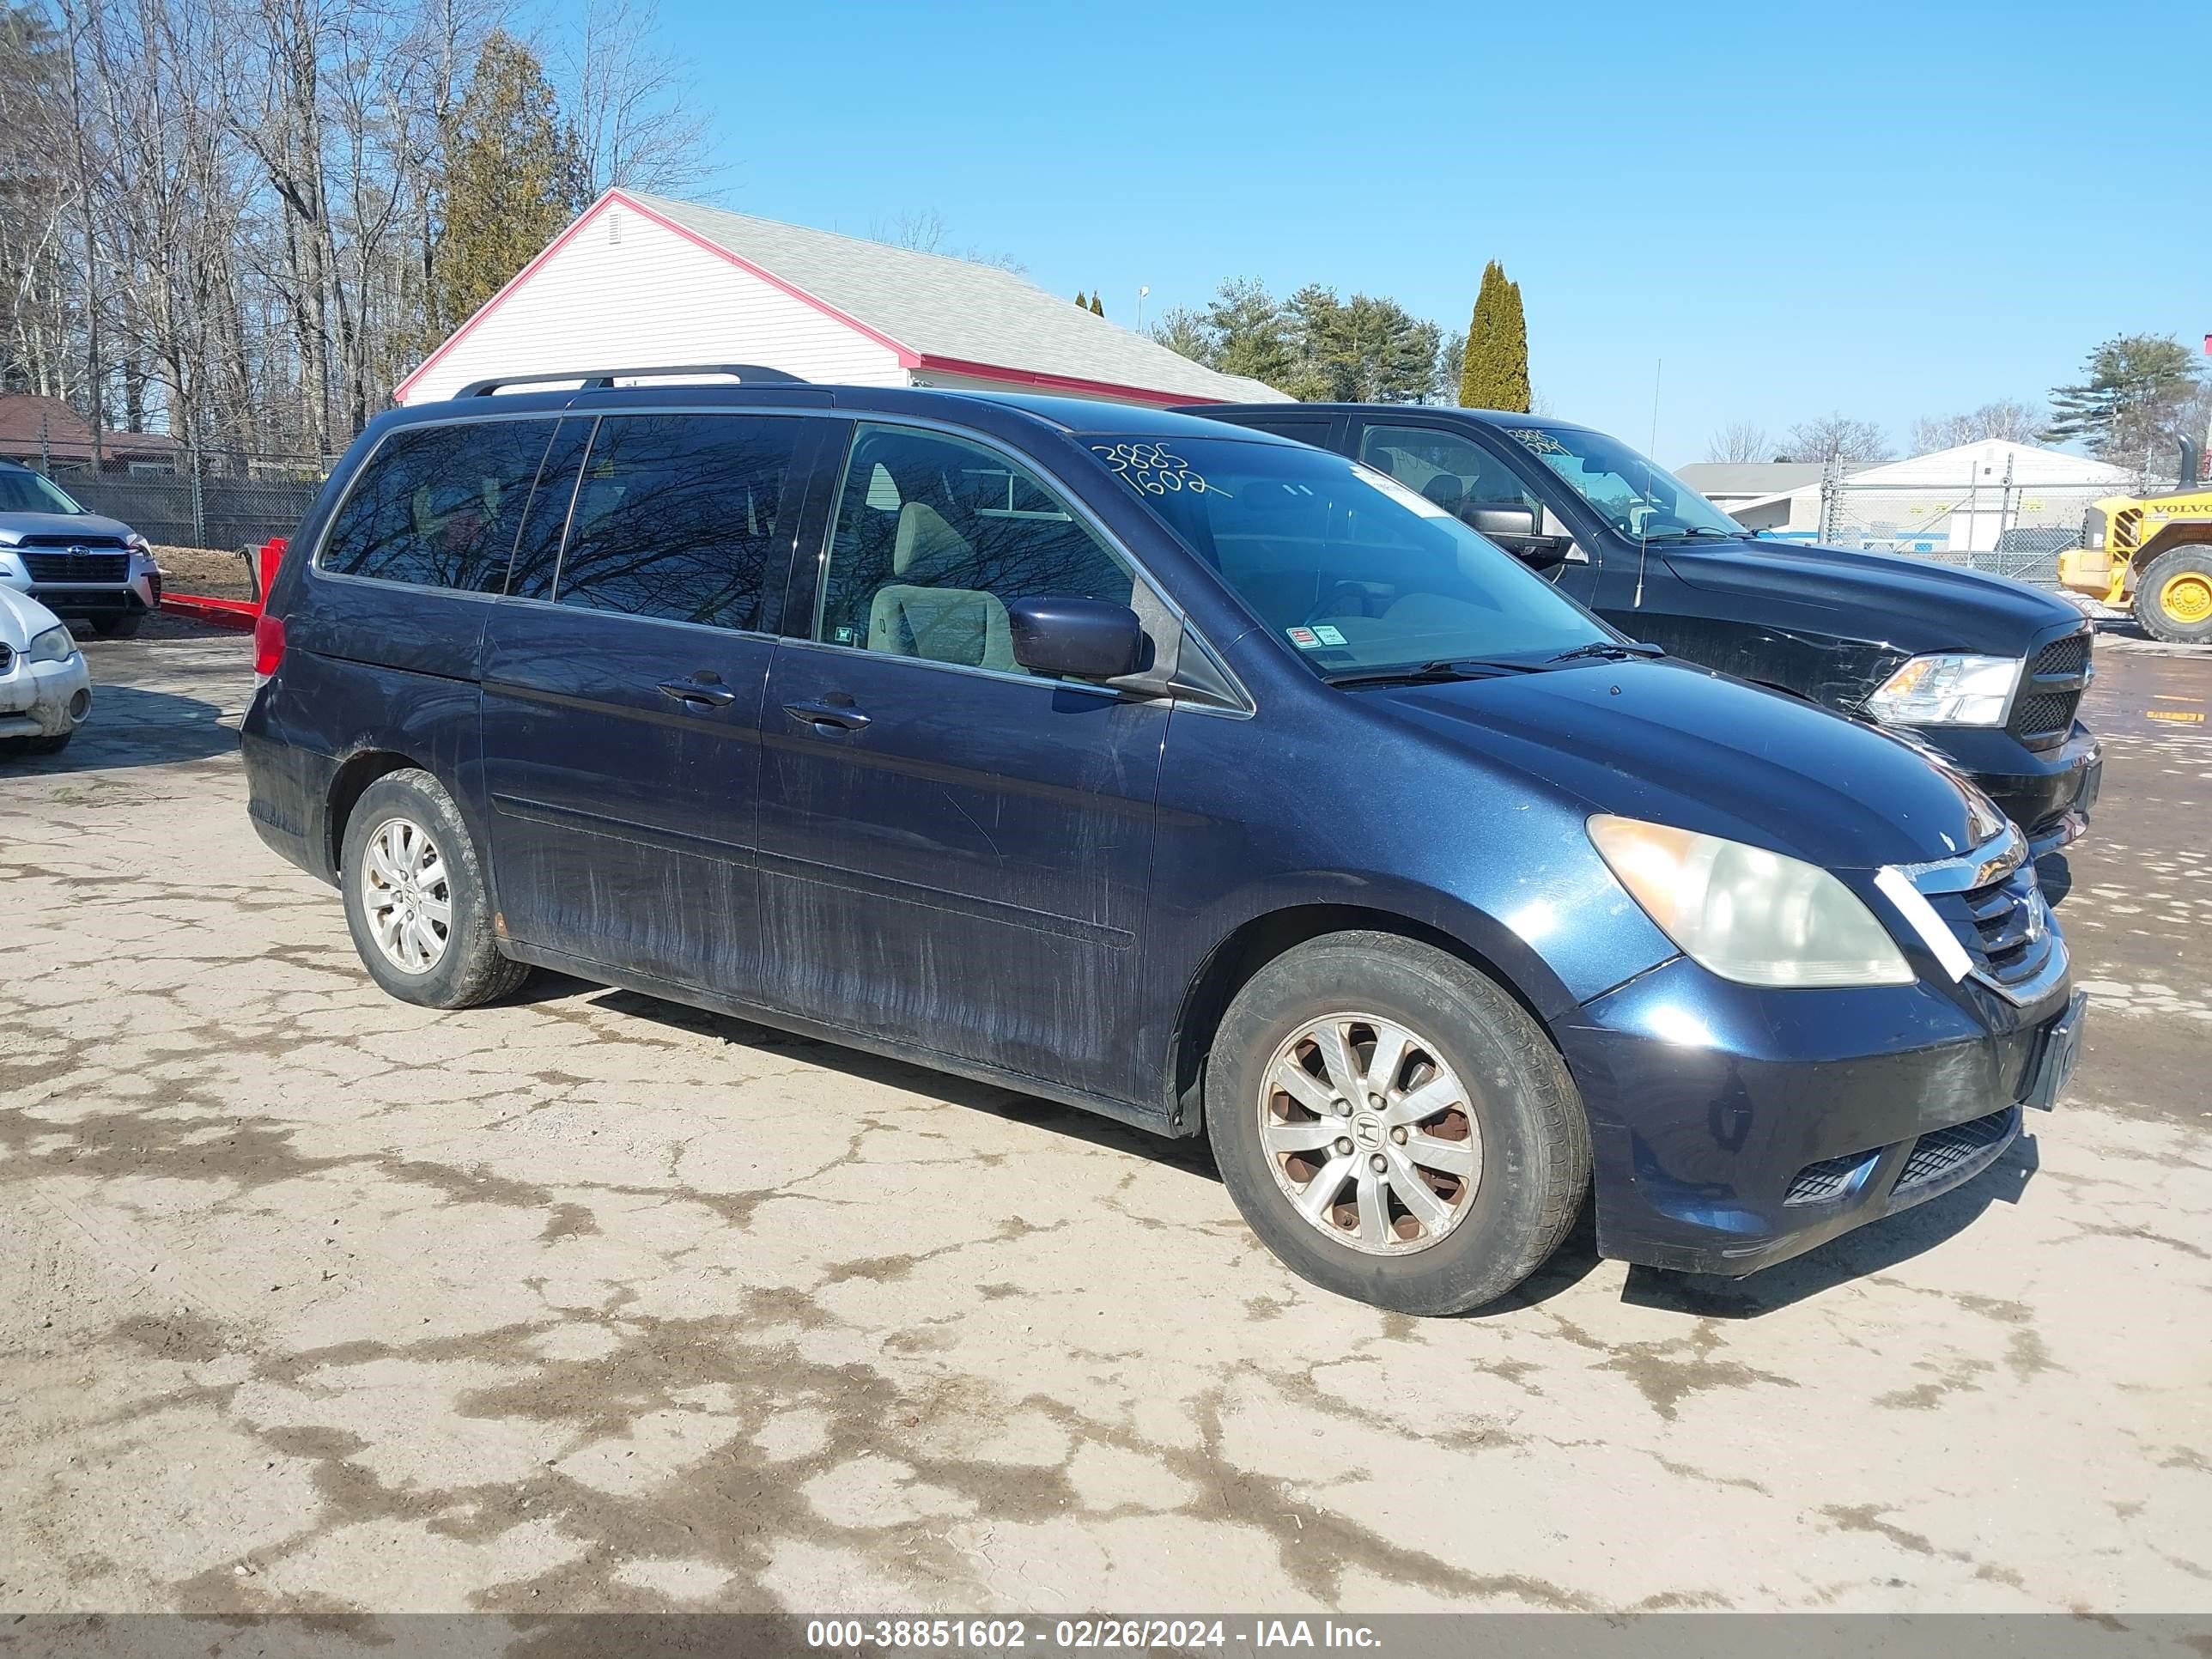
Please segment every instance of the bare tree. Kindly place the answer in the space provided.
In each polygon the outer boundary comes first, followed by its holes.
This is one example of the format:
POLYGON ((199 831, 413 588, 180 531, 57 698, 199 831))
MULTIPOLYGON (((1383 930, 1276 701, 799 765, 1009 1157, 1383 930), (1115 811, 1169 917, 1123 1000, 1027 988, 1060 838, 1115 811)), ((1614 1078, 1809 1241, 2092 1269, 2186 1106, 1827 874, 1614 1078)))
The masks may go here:
POLYGON ((1911 449, 1916 455, 1991 439, 2032 443, 2048 421, 2048 413, 2013 398, 1991 402, 1967 413, 1917 419, 1911 431, 1911 449))
POLYGON ((1836 460, 1871 461, 1888 459, 1893 453, 1878 427, 1869 422, 1845 417, 1838 413, 1792 425, 1785 437, 1781 459, 1814 462, 1836 460))
POLYGON ((1775 447, 1764 426, 1755 421, 1740 420, 1723 427, 1713 434, 1710 441, 1705 459, 1712 463, 1749 463, 1772 459, 1775 447))
POLYGON ((910 210, 898 214, 888 222, 878 221, 872 225, 868 239, 912 252, 932 253, 938 252, 946 229, 941 215, 933 210, 910 210))
POLYGON ((711 172, 707 147, 708 119, 691 106, 692 86, 678 57, 657 46, 660 24, 655 0, 589 0, 565 46, 546 53, 568 106, 589 195, 618 185, 658 193, 678 191, 696 184, 711 172))

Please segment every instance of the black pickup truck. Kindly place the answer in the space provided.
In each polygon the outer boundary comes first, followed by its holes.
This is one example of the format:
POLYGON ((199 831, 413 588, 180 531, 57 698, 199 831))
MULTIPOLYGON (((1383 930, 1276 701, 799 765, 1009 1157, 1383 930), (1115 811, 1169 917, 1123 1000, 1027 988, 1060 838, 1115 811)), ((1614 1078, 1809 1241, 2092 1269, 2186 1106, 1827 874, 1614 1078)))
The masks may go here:
POLYGON ((1626 445, 1595 430, 1543 416, 1426 406, 1299 404, 1194 406, 1187 412, 1283 435, 1344 453, 1390 476, 1511 551, 1618 629, 1676 655, 1900 731, 1971 776, 2024 831, 2038 857, 2083 833, 2100 781, 2099 743, 2074 715, 2092 674, 2093 624, 2073 605, 2014 581, 1906 558, 1767 540, 1744 529, 1703 496, 1626 445))

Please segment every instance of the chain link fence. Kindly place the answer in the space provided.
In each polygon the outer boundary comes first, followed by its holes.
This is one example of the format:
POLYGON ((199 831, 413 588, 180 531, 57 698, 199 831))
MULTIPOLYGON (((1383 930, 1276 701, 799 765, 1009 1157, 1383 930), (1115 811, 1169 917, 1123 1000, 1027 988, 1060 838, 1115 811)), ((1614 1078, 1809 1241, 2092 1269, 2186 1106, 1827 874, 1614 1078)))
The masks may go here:
POLYGON ((1954 483, 1936 479, 1918 483, 1862 483, 1832 471, 1820 485, 1818 541, 1827 545, 1904 555, 1998 574, 2045 587, 2057 587, 2059 552, 2081 543, 2088 511, 2097 499, 2136 489, 2140 481, 2087 472, 2015 479, 2009 461, 1998 476, 1985 467, 1973 466, 1954 483))
POLYGON ((121 520, 155 545, 232 550, 293 533, 315 498, 327 473, 327 463, 308 457, 232 453, 203 453, 193 459, 179 458, 173 470, 118 471, 55 467, 47 473, 52 481, 89 511, 121 520))

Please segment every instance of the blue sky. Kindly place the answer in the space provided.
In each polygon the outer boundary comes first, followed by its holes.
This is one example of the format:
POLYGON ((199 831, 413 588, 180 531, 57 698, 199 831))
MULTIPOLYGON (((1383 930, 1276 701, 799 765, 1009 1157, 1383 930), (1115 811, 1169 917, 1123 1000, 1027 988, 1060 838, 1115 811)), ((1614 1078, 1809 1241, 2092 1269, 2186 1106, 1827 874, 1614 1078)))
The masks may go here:
POLYGON ((1654 363, 1663 359, 1656 447, 1664 463, 1700 459, 1716 428, 1747 417, 1775 430, 1832 410, 1878 422, 1900 444, 1912 420, 2010 396, 2037 402, 2112 332, 2212 332, 2212 105, 2193 66, 2180 96, 2157 95, 2155 65, 2200 58, 2207 28, 2201 3, 1644 4, 730 4, 727 0, 663 0, 663 31, 696 69, 723 169, 712 194, 735 210, 865 234, 909 211, 940 215, 947 246, 1012 254, 1048 289, 1102 289, 1110 317, 1131 323, 1145 283, 1146 314, 1203 301, 1224 276, 1254 275, 1285 293, 1308 281, 1387 295, 1450 328, 1464 326, 1485 260, 1498 257, 1525 293, 1535 385, 1553 410, 1645 442, 1652 429, 1654 363), (2136 215, 2161 226, 2161 239, 2136 236, 2136 215))

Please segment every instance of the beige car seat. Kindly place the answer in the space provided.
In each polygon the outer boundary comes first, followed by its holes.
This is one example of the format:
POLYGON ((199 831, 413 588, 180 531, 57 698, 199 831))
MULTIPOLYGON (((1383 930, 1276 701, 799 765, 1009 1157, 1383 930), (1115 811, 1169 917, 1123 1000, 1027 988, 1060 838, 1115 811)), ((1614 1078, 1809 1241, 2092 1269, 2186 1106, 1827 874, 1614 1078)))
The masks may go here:
POLYGON ((892 559, 893 576, 903 579, 877 590, 871 605, 868 649, 970 666, 1016 671, 1006 606, 997 597, 984 590, 932 585, 932 579, 972 569, 974 547, 931 506, 911 501, 900 508, 892 559))

